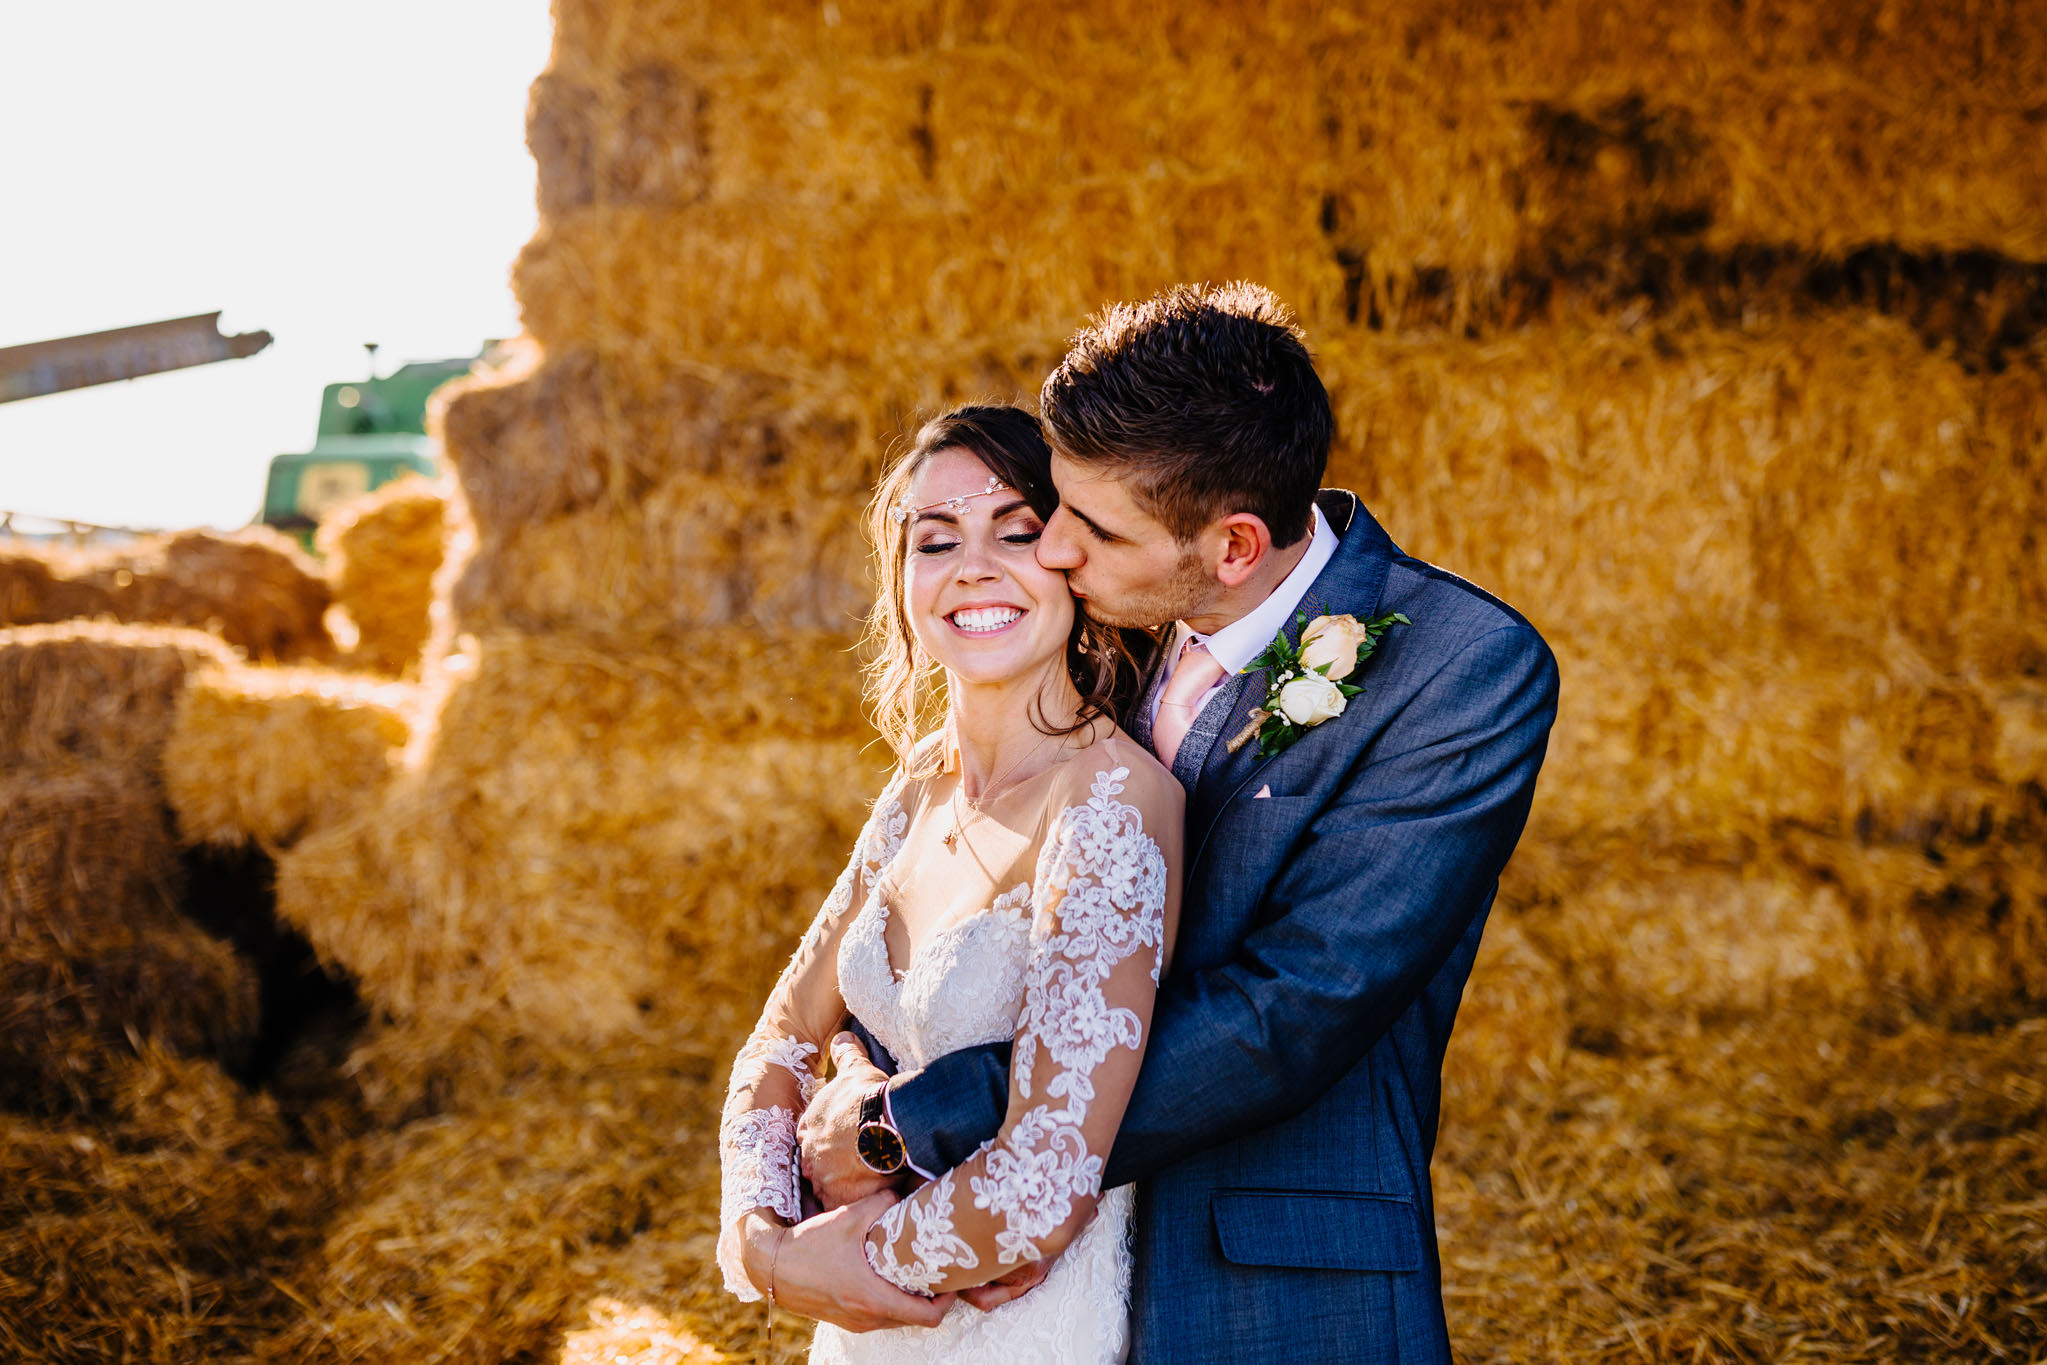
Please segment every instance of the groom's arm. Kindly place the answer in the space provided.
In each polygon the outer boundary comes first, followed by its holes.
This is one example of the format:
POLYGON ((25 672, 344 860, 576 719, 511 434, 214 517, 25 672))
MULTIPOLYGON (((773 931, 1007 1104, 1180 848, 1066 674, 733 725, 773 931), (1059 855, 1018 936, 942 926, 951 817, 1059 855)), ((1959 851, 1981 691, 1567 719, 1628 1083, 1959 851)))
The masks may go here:
MULTIPOLYGON (((1491 894, 1525 823, 1556 707, 1557 675, 1553 657, 1533 630, 1517 624, 1474 640, 1418 692, 1314 823, 1300 855, 1280 873, 1265 898, 1271 914, 1226 964, 1170 978, 1158 999, 1145 1064, 1110 1157, 1105 1185, 1141 1180, 1199 1151, 1285 1120, 1312 1105, 1380 1039, 1442 965, 1491 894)), ((890 1110, 916 1164, 938 1172, 957 1165, 999 1127, 1007 1097, 1008 1057, 1002 1048, 956 1052, 890 1082, 890 1110)))

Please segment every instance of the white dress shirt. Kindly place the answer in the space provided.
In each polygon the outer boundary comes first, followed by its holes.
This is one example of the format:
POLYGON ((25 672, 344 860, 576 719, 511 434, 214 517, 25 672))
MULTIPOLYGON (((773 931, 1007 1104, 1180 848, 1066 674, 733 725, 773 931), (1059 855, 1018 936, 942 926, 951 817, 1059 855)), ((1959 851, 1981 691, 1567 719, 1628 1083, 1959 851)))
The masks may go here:
POLYGON ((1196 716, 1233 675, 1244 672, 1290 621, 1312 585, 1338 548, 1339 539, 1318 505, 1312 509, 1312 542, 1299 562, 1265 600, 1245 615, 1204 637, 1181 622, 1176 626, 1163 676, 1149 704, 1148 719, 1155 724, 1158 700, 1188 640, 1199 642, 1224 670, 1223 679, 1200 698, 1193 709, 1196 716))

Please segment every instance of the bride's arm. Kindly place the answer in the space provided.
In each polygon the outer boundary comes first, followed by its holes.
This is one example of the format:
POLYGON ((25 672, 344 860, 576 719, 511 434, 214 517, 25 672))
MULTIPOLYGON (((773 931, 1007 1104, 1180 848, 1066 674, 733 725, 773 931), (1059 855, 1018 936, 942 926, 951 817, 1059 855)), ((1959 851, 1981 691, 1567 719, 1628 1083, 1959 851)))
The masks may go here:
POLYGON ((788 1225, 800 1220, 796 1148, 796 1120, 822 1078, 826 1043, 845 1014, 836 971, 837 948, 871 881, 892 857, 906 821, 898 800, 899 784, 893 782, 876 803, 849 862, 769 996, 752 1034, 735 1059, 720 1125, 721 1197, 718 1257, 727 1289, 746 1302, 762 1297, 747 1271, 741 1226, 756 1212, 788 1225))
POLYGON ((965 1162, 887 1211, 867 1233, 868 1258, 880 1276, 905 1289, 934 1295, 987 1282, 1023 1263, 1057 1255, 1089 1221, 1098 1199, 1104 1162, 1139 1071, 1175 898, 1165 856, 1147 829, 1178 828, 1179 804, 1163 791, 1121 799, 1129 770, 1118 768, 1098 775, 1089 800, 1062 811, 1040 854, 1034 882, 1031 953, 1013 1057, 1007 1115, 998 1136, 965 1162))

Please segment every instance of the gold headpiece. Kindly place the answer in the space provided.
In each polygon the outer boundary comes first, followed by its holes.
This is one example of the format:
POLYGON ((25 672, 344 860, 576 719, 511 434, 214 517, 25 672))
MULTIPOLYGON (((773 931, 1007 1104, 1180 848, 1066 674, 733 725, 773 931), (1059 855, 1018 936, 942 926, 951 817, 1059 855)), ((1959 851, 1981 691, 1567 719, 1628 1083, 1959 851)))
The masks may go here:
POLYGON ((899 524, 906 522, 913 514, 941 507, 948 507, 956 514, 964 512, 970 499, 1006 490, 1007 486, 999 476, 991 476, 986 487, 978 492, 955 496, 922 506, 911 506, 907 494, 891 510, 891 518, 899 524))

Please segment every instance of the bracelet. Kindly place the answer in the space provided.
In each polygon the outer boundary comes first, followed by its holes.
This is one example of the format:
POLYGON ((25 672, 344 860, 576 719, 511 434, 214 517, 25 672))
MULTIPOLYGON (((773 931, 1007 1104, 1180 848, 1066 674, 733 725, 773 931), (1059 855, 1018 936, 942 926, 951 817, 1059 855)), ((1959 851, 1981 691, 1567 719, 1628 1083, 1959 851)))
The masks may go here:
POLYGON ((767 1288, 767 1299, 771 1306, 777 1305, 774 1282, 776 1268, 778 1264, 780 1251, 788 1235, 788 1228, 783 1227, 783 1237, 777 1239, 777 1243, 771 1256, 771 1260, 767 1288))

